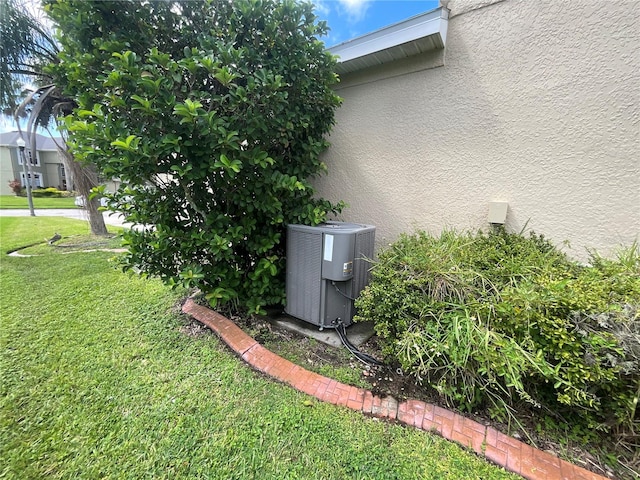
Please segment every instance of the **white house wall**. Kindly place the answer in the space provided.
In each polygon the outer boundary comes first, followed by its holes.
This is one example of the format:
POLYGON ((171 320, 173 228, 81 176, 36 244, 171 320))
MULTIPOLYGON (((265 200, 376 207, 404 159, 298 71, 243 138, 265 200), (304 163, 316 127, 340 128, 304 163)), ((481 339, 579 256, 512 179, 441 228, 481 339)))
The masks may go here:
POLYGON ((13 190, 9 187, 9 182, 16 178, 13 171, 12 163, 11 150, 8 148, 4 148, 0 147, 0 195, 12 195, 14 194, 13 190))
POLYGON ((60 166, 62 163, 62 158, 57 152, 49 151, 41 151, 40 156, 42 168, 41 169, 44 174, 44 187, 54 187, 62 190, 62 179, 60 175, 60 166))
POLYGON ((507 228, 518 232, 526 226, 558 243, 570 242, 569 254, 585 259, 587 246, 608 254, 616 245, 632 243, 640 233, 640 2, 585 0, 564 1, 512 0, 501 1, 452 0, 446 49, 343 76, 337 92, 344 100, 330 139, 332 145, 324 156, 330 174, 316 182, 319 195, 334 200, 345 200, 349 205, 343 219, 376 225, 379 245, 394 240, 399 233, 421 228, 436 233, 446 228, 487 228, 489 201, 508 201, 507 228))

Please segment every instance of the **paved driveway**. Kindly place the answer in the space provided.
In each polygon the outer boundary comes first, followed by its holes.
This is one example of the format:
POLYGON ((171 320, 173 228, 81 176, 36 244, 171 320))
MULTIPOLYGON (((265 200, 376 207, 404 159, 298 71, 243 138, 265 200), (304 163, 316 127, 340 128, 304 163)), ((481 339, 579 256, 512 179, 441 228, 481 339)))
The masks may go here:
MULTIPOLYGON (((35 209, 35 215, 44 217, 49 216, 57 216, 88 221, 88 216, 86 210, 79 208, 73 209, 35 209)), ((103 212, 105 224, 115 226, 121 226, 130 227, 130 224, 124 223, 122 215, 110 212, 103 212)), ((0 216, 11 216, 16 217, 29 216, 30 214, 29 209, 0 209, 0 216)))

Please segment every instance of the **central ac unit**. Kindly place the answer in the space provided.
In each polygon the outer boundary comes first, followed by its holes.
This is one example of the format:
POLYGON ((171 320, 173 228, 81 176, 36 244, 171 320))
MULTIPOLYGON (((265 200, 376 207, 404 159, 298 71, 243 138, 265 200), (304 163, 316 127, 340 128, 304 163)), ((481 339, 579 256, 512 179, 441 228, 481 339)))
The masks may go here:
POLYGON ((368 283, 370 263, 374 253, 375 226, 338 222, 328 222, 318 226, 288 225, 287 230, 286 304, 285 312, 294 317, 323 328, 335 326, 338 321, 347 326, 351 324, 355 313, 354 300, 368 283))

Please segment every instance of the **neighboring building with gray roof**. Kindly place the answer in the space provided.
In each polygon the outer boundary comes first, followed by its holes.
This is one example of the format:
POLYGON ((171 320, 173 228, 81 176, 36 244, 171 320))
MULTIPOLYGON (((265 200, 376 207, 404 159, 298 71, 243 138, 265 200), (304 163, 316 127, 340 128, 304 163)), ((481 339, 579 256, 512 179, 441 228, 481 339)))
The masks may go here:
MULTIPOLYGON (((27 146, 24 152, 26 158, 30 159, 33 177, 30 182, 34 188, 45 187, 55 187, 61 190, 66 190, 71 188, 64 166, 62 154, 58 150, 56 143, 64 145, 61 138, 54 139, 40 134, 36 134, 36 152, 35 156, 31 153, 25 133, 22 138, 27 146)), ((12 132, 0 133, 0 195, 10 195, 14 194, 9 186, 9 182, 15 179, 19 179, 26 186, 26 180, 17 140, 22 136, 18 131, 12 132)))

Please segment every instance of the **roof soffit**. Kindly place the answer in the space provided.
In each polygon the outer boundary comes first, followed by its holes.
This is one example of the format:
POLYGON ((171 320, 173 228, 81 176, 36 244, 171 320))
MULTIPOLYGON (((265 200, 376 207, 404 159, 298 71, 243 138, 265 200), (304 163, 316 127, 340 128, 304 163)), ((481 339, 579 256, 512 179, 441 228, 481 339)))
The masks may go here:
POLYGON ((444 48, 446 43, 449 11, 442 6, 434 10, 412 17, 406 20, 354 39, 329 48, 329 52, 339 57, 336 69, 338 73, 347 73, 390 62, 428 51, 444 48))

